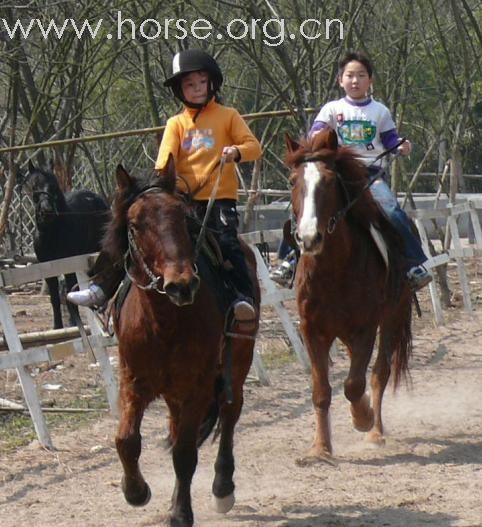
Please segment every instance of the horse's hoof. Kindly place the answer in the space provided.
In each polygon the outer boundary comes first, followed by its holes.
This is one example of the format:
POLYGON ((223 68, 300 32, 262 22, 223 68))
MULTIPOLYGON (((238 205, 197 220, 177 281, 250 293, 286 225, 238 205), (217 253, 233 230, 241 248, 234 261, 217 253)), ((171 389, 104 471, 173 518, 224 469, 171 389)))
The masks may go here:
POLYGON ((149 485, 146 483, 144 488, 141 493, 137 493, 129 492, 125 487, 125 483, 123 479, 122 483, 122 487, 124 491, 124 495, 126 500, 131 506, 138 507, 142 507, 148 504, 151 498, 151 493, 149 485))
POLYGON ((380 447, 384 446, 386 442, 384 437, 380 432, 371 430, 372 431, 367 434, 366 439, 367 442, 376 447, 380 447))
POLYGON ((212 507, 214 511, 221 514, 225 514, 230 511, 233 507, 235 503, 235 498, 234 493, 229 494, 229 495, 222 498, 212 495, 212 507))
POLYGON ((171 517, 170 517, 167 523, 168 527, 192 527, 194 523, 193 519, 192 517, 188 517, 186 518, 182 516, 178 517, 177 516, 173 516, 171 517))
POLYGON ((353 418, 353 425, 356 430, 360 432, 369 432, 372 428, 374 423, 374 419, 364 419, 362 420, 353 418))
POLYGON ((308 467, 313 466, 317 464, 328 464, 335 467, 337 466, 336 460, 329 453, 325 453, 321 455, 311 455, 305 456, 301 458, 296 459, 295 464, 300 467, 308 467))
POLYGON ((369 432, 373 428, 374 422, 374 411, 370 408, 366 414, 362 415, 359 414, 355 416, 354 412, 352 410, 352 422, 354 427, 357 431, 364 432, 369 432))

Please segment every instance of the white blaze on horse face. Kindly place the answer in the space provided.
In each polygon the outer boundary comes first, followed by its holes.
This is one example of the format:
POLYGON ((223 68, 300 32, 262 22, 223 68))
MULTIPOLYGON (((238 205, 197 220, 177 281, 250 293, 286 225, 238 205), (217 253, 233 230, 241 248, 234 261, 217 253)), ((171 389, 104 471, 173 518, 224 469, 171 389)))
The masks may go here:
POLYGON ((305 189, 305 194, 303 206, 303 213, 299 223, 298 232, 299 237, 304 241, 310 241, 314 239, 317 233, 317 223, 315 200, 315 191, 317 186, 320 182, 320 174, 314 162, 310 162, 305 165, 304 173, 305 189))

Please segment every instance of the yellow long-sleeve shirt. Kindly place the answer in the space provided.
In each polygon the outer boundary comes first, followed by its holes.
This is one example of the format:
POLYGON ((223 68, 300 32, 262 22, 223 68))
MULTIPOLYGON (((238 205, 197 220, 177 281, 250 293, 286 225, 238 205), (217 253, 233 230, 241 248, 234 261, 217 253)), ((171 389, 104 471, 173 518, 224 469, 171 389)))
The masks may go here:
MULTIPOLYGON (((199 114, 194 123, 193 118, 199 110, 186 107, 183 112, 171 118, 167 121, 155 166, 155 170, 161 170, 165 168, 170 153, 174 156, 176 171, 180 178, 178 186, 180 190, 194 192, 202 186, 201 190, 195 194, 195 200, 208 200, 219 172, 219 163, 224 146, 234 146, 240 151, 240 161, 253 161, 261 157, 261 148, 260 144, 236 109, 218 104, 212 99, 199 114)), ((215 199, 238 199, 238 183, 234 163, 226 163, 221 177, 215 199)))

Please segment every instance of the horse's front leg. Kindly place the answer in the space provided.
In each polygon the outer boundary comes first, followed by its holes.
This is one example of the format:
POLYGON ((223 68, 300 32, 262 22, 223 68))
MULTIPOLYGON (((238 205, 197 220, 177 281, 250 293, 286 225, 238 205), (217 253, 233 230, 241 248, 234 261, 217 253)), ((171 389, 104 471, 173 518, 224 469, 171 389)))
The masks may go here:
POLYGON ((373 350, 376 334, 376 327, 372 328, 363 328, 363 332, 356 334, 351 343, 347 343, 350 357, 350 367, 349 372, 344 384, 344 389, 345 397, 350 401, 352 418, 354 427, 359 431, 368 431, 373 427, 374 421, 374 413, 371 406, 369 397, 366 393, 366 375, 367 369, 373 350))
POLYGON ((301 326, 304 337, 304 341, 310 358, 312 369, 312 402, 314 407, 315 417, 315 434, 313 443, 307 454, 307 456, 300 460, 300 464, 307 464, 321 460, 330 461, 332 456, 333 451, 332 447, 329 414, 332 392, 329 380, 329 351, 335 337, 321 335, 313 336, 315 334, 320 332, 319 328, 310 328, 301 326))
POLYGON ((120 418, 118 430, 115 440, 117 451, 123 467, 124 473, 122 480, 122 488, 126 501, 133 506, 143 506, 149 502, 151 495, 150 489, 148 485, 145 481, 140 471, 139 464, 139 459, 141 452, 141 440, 140 427, 144 411, 148 403, 135 388, 134 383, 130 381, 125 380, 125 373, 121 373, 120 400, 120 418))
POLYGON ((45 279, 48 287, 51 304, 52 306, 54 322, 54 329, 58 329, 63 328, 62 317, 61 312, 59 290, 59 285, 57 277, 51 277, 45 279))

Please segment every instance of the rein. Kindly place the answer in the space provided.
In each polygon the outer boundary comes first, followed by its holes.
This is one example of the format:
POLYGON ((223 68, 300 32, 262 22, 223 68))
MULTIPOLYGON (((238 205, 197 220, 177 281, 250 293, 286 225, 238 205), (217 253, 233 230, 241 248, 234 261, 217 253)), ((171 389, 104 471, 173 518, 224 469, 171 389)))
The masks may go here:
POLYGON ((211 211, 215 201, 217 192, 226 161, 225 155, 222 155, 219 164, 219 171, 208 202, 199 234, 196 244, 194 252, 194 261, 197 261, 201 249, 204 242, 205 234, 211 211))

